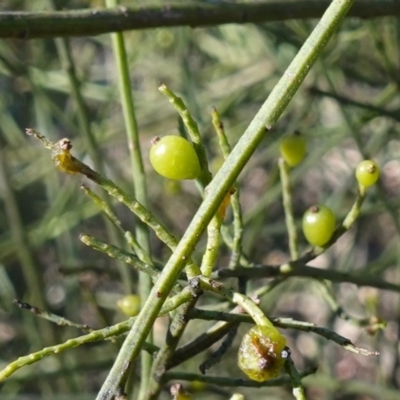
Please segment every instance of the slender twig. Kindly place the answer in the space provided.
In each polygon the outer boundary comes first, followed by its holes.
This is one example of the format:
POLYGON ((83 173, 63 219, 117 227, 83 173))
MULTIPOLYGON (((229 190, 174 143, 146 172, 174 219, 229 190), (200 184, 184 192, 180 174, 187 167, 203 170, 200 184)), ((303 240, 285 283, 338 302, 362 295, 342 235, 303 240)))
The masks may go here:
MULTIPOLYGON (((289 376, 284 376, 274 379, 269 380, 264 382, 257 382, 252 380, 244 379, 239 379, 224 377, 216 377, 205 375, 181 372, 167 372, 164 376, 164 380, 179 380, 192 381, 190 382, 196 381, 205 382, 203 383, 211 384, 228 387, 268 387, 281 386, 287 384, 291 382, 289 376)), ((299 374, 300 377, 303 378, 316 372, 317 368, 313 367, 306 370, 299 374)))
MULTIPOLYGON (((301 321, 297 321, 290 318, 270 318, 270 319, 274 326, 284 329, 293 329, 308 332, 312 332, 338 344, 346 350, 360 355, 371 356, 378 355, 378 352, 356 347, 350 340, 327 328, 321 327, 309 322, 301 321)), ((198 318, 206 320, 216 320, 220 321, 242 323, 240 322, 250 323, 254 322, 251 316, 247 314, 241 314, 234 311, 228 312, 208 311, 210 310, 193 309, 188 316, 191 318, 198 318)))
POLYGON ((377 116, 385 116, 390 118, 396 121, 400 121, 400 116, 397 111, 393 111, 387 110, 381 107, 368 103, 364 102, 360 102, 342 95, 336 93, 331 91, 325 91, 316 87, 310 87, 308 90, 311 95, 331 98, 337 101, 339 104, 347 106, 353 106, 359 108, 363 110, 372 112, 377 116))
POLYGON ((205 290, 210 291, 218 295, 223 296, 227 300, 241 307, 252 317, 256 324, 262 326, 266 326, 272 329, 273 325, 253 300, 246 296, 240 293, 234 291, 234 289, 230 287, 227 287, 221 283, 211 279, 202 276, 197 278, 201 286, 205 290))
POLYGON ((160 271, 155 267, 153 265, 147 264, 142 261, 134 255, 129 253, 124 250, 117 247, 104 242, 94 237, 85 234, 81 234, 80 239, 83 243, 92 248, 98 251, 100 251, 106 254, 110 257, 116 259, 132 266, 139 271, 145 273, 154 279, 158 278, 160 271))
MULTIPOLYGON (((177 312, 169 325, 164 346, 160 350, 155 358, 151 372, 151 376, 147 390, 147 395, 146 399, 151 400, 155 400, 158 398, 163 386, 162 383, 164 375, 177 347, 180 340, 190 320, 187 316, 189 312, 193 309, 198 299, 198 295, 182 306, 177 312)), ((196 290, 199 295, 200 292, 198 286, 196 290)))
POLYGON ((117 229, 122 233, 130 247, 134 250, 140 260, 144 261, 150 265, 154 265, 147 251, 145 252, 131 232, 124 230, 122 223, 115 214, 110 207, 108 203, 104 201, 88 187, 81 183, 81 188, 84 192, 98 207, 117 229))
POLYGON ((151 258, 147 251, 144 250, 139 244, 134 236, 130 231, 125 231, 124 236, 126 240, 129 245, 135 252, 140 260, 142 260, 148 264, 154 266, 153 260, 151 258))
POLYGON ((209 369, 215 365, 220 362, 220 361, 223 356, 231 346, 236 336, 239 325, 235 324, 229 331, 223 340, 220 347, 214 352, 211 355, 207 360, 200 364, 199 369, 204 375, 209 369))
MULTIPOLYGON (((137 123, 130 77, 130 69, 123 35, 120 31, 111 35, 112 42, 117 68, 117 73, 122 107, 131 162, 133 185, 135 196, 144 207, 148 208, 148 201, 146 180, 139 138, 139 133, 137 123)), ((151 262, 149 230, 145 223, 138 222, 135 227, 135 233, 138 243, 143 250, 139 257, 144 253, 147 253, 141 260, 151 262)), ((142 353, 141 358, 141 376, 139 393, 137 399, 142 400, 145 398, 152 363, 152 359, 147 353, 142 353)), ((142 304, 147 298, 152 288, 152 280, 147 274, 139 273, 139 294, 142 304)), ((118 6, 118 0, 105 0, 106 8, 113 8, 118 6)), ((153 342, 152 331, 150 331, 146 341, 153 342)))
POLYGON ((42 310, 25 302, 23 302, 18 299, 14 299, 14 304, 15 302, 19 308, 25 309, 31 312, 41 318, 45 319, 54 323, 60 326, 69 326, 77 328, 87 332, 93 331, 87 324, 79 324, 57 315, 44 310, 42 310))
POLYGON ((368 327, 371 323, 371 317, 363 318, 357 318, 352 316, 346 312, 343 308, 338 302, 334 295, 331 285, 325 280, 317 280, 316 283, 317 288, 332 310, 338 317, 350 322, 357 326, 364 327, 368 327))
MULTIPOLYGON (((90 36, 118 31, 177 26, 210 26, 228 23, 264 23, 270 21, 280 21, 294 19, 320 18, 330 4, 330 0, 317 0, 281 1, 270 1, 238 4, 223 2, 224 3, 197 2, 189 4, 169 2, 165 5, 157 5, 130 7, 122 7, 108 10, 96 9, 49 12, 10 12, 4 11, 0 13, 0 38, 19 38, 23 39, 66 36, 90 36)), ((400 3, 396 0, 361 0, 356 2, 349 15, 354 17, 371 18, 400 15, 400 3)))
POLYGON ((293 261, 299 257, 298 251, 298 243, 297 230, 294 217, 292 202, 292 198, 290 180, 290 168, 282 157, 278 162, 279 168, 282 187, 283 204, 284 208, 286 226, 288 234, 289 242, 290 256, 293 261))
MULTIPOLYGON (((134 255, 126 251, 115 246, 109 244, 102 241, 97 238, 87 235, 81 233, 80 239, 83 243, 95 250, 102 252, 106 254, 111 258, 113 258, 132 266, 138 271, 146 274, 151 277, 155 281, 159 277, 161 270, 152 264, 146 263, 142 261, 134 255)), ((174 287, 172 291, 173 293, 177 293, 182 290, 182 286, 177 282, 174 287)), ((185 280, 185 276, 183 274, 179 277, 185 280)))
POLYGON ((309 266, 295 262, 284 264, 279 266, 265 265, 252 268, 245 268, 241 267, 234 271, 226 269, 215 271, 211 276, 212 279, 226 278, 231 277, 243 277, 249 279, 255 279, 280 276, 285 277, 299 277, 319 279, 324 279, 340 283, 348 282, 360 286, 367 286, 396 292, 400 292, 400 286, 377 278, 373 276, 367 276, 364 272, 356 273, 351 273, 334 270, 327 270, 309 266))
POLYGON ((290 356, 286 359, 285 366, 285 370, 287 373, 289 375, 292 387, 292 392, 296 400, 306 400, 305 391, 304 393, 304 388, 301 381, 302 377, 301 376, 297 370, 291 357, 290 356))
POLYGON ((170 369, 190 359, 196 355, 200 353, 209 349, 213 344, 217 342, 225 336, 236 324, 236 322, 219 322, 213 326, 206 331, 202 333, 190 342, 179 348, 177 350, 167 365, 167 369, 170 369))
POLYGON ((207 242, 202 261, 200 268, 201 272, 204 276, 210 276, 215 266, 218 257, 220 244, 220 233, 221 225, 223 220, 218 213, 212 218, 207 228, 207 242))
MULTIPOLYGON (((121 335, 131 329, 137 317, 133 317, 128 320, 115 325, 98 330, 93 331, 88 334, 76 338, 70 339, 63 343, 44 348, 37 352, 19 358, 13 362, 7 365, 4 369, 0 370, 0 382, 24 366, 32 364, 44 358, 52 355, 56 355, 62 352, 89 342, 104 340, 116 336, 121 335)), ((159 316, 167 314, 193 298, 193 288, 188 286, 178 294, 166 300, 159 314, 159 316)), ((159 350, 157 347, 149 343, 143 342, 142 348, 147 351, 150 351, 152 354, 159 350)))
POLYGON ((109 220, 122 234, 126 234, 124 230, 121 222, 112 210, 109 204, 105 201, 99 196, 91 190, 87 185, 81 184, 80 187, 83 191, 96 205, 109 220))
MULTIPOLYGON (((240 192, 236 182, 234 187, 234 191, 230 198, 233 211, 233 234, 231 250, 232 250, 229 264, 229 268, 234 269, 239 265, 241 254, 242 256, 242 243, 243 223, 241 206, 240 201, 240 192)), ((214 106, 211 111, 212 123, 217 134, 220 148, 224 159, 228 157, 231 151, 231 147, 225 132, 224 125, 217 110, 214 106)))
MULTIPOLYGON (((13 362, 7 365, 4 369, 0 370, 0 382, 23 367, 39 361, 44 358, 52 355, 56 355, 62 352, 89 342, 104 340, 111 337, 120 335, 128 331, 134 322, 133 318, 128 320, 107 328, 97 330, 85 335, 76 338, 70 339, 63 343, 48 347, 46 347, 41 350, 19 358, 13 362)), ((154 346, 148 346, 144 343, 143 348, 153 353, 159 349, 154 346)))

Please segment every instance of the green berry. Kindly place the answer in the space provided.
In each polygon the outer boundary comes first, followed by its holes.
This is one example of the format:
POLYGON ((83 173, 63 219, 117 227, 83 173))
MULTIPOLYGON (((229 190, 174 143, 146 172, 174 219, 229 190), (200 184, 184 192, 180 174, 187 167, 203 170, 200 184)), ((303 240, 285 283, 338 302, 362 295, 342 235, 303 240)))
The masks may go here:
POLYGON ((302 227, 304 235, 307 240, 311 245, 320 247, 328 243, 332 236, 335 229, 336 221, 335 217, 333 213, 328 207, 321 205, 314 205, 308 209, 305 213, 303 217, 302 223, 302 227))
POLYGON ((256 381, 261 382, 278 377, 285 362, 284 352, 286 345, 286 338, 274 327, 256 325, 249 330, 243 337, 239 350, 238 357, 238 365, 249 378, 256 381))
POLYGON ((126 316, 131 317, 138 315, 140 311, 140 298, 139 296, 134 294, 129 294, 131 295, 126 295, 117 301, 117 306, 126 316))
POLYGON ((374 185, 377 181, 379 177, 380 173, 380 169, 376 162, 369 160, 364 160, 357 165, 355 174, 358 182, 361 186, 368 187, 374 185))
POLYGON ((200 175, 201 169, 197 154, 189 141, 182 137, 174 135, 168 135, 161 138, 156 137, 152 142, 152 146, 150 150, 150 162, 154 169, 161 175, 167 178, 176 180, 195 179, 200 175))
POLYGON ((283 137, 280 143, 280 151, 281 155, 287 164, 291 167, 298 165, 303 159, 306 153, 306 142, 303 136, 299 132, 295 132, 295 133, 289 136, 283 137))

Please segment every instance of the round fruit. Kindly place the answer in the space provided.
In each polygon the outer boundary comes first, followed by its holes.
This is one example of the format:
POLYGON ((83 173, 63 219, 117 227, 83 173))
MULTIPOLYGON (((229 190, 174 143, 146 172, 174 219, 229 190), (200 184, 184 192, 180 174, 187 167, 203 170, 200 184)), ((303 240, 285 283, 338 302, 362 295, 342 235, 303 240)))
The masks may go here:
POLYGON ((156 137, 152 142, 153 144, 150 150, 150 161, 152 166, 158 173, 166 178, 180 180, 191 179, 195 179, 200 175, 201 169, 197 155, 193 147, 188 140, 182 137, 174 135, 168 135, 161 138, 156 137))
POLYGON ((295 132, 295 133, 289 136, 285 136, 280 143, 280 151, 281 155, 285 161, 289 166, 293 167, 299 164, 303 159, 305 155, 306 151, 306 142, 303 136, 299 132, 295 132))
POLYGON ((249 378, 256 381, 261 382, 278 377, 285 362, 284 353, 285 355, 286 339, 274 326, 262 326, 256 325, 249 330, 243 337, 239 350, 238 357, 238 365, 249 378))
POLYGON ((312 245, 321 247, 328 243, 332 236, 335 229, 336 221, 335 217, 333 213, 329 208, 322 205, 314 205, 307 210, 303 216, 302 225, 303 232, 308 242, 312 245))
POLYGON ((361 186, 368 187, 374 185, 377 181, 379 177, 380 173, 380 169, 376 162, 369 160, 364 160, 357 165, 355 174, 358 182, 361 186))
POLYGON ((140 298, 139 296, 134 294, 130 294, 123 297, 117 301, 117 307, 127 316, 132 317, 138 315, 140 311, 140 298))

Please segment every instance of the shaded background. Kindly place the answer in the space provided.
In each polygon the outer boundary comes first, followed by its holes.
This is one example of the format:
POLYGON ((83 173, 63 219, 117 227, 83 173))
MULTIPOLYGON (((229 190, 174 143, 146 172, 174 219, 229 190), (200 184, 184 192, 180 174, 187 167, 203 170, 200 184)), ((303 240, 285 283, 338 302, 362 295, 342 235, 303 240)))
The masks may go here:
MULTIPOLYGON (((131 284, 123 284, 117 262, 84 246, 77 237, 83 232, 109 240, 104 221, 95 205, 78 189, 83 177, 63 175, 54 169, 49 153, 23 131, 32 126, 55 141, 67 136, 74 144, 73 152, 92 166, 94 161, 70 84, 67 64, 59 41, 38 39, 29 41, 5 40, 0 42, 0 362, 1 367, 20 356, 79 335, 78 329, 53 326, 18 308, 11 302, 15 297, 97 329, 124 319, 115 303, 127 290, 136 290, 133 270, 131 284)), ((372 157, 382 166, 381 184, 370 191, 357 224, 312 265, 344 271, 358 271, 398 283, 399 234, 400 144, 399 137, 400 31, 398 19, 386 18, 367 22, 349 18, 328 45, 273 131, 262 143, 239 178, 245 225, 243 249, 255 263, 276 264, 289 260, 277 164, 279 135, 300 130, 308 140, 308 157, 293 173, 294 212, 299 223, 304 209, 317 202, 329 205, 340 219, 347 213, 357 193, 353 169, 364 156, 372 157)), ((129 32, 125 35, 152 210, 176 234, 181 236, 201 201, 193 182, 172 183, 156 175, 149 166, 147 155, 152 136, 179 132, 178 115, 157 88, 162 81, 182 97, 199 123, 214 173, 222 161, 210 119, 210 106, 218 107, 231 145, 235 144, 314 26, 316 21, 292 21, 259 25, 227 25, 204 29, 179 28, 129 32)), ((379 351, 381 356, 370 358, 350 353, 312 334, 290 331, 285 332, 298 369, 319 365, 317 374, 305 379, 309 399, 398 399, 399 376, 399 294, 345 284, 332 285, 338 303, 350 317, 347 321, 334 312, 313 281, 291 278, 262 297, 262 308, 270 315, 300 319, 333 329, 359 346, 379 351), (370 337, 363 324, 371 315, 387 320, 387 328, 370 337)), ((95 138, 95 154, 108 176, 128 192, 132 190, 129 155, 119 97, 116 72, 109 34, 95 37, 75 38, 67 42, 86 106, 89 127, 95 138)), ((119 343, 97 342, 51 357, 19 371, 0 385, 1 399, 48 398, 90 400, 99 389, 117 353, 119 343)), ((292 399, 289 388, 260 389, 201 387, 184 386, 196 391, 195 398, 229 398, 230 393, 241 392, 249 398, 292 399)), ((209 371, 210 375, 244 377, 235 364, 237 342, 220 363, 209 371)), ((48 1, 2 1, 1 10, 51 10, 48 1)), ((69 9, 103 5, 99 1, 60 1, 57 6, 69 9)), ((134 230, 135 218, 117 203, 114 208, 127 229, 134 230)), ((182 344, 211 323, 191 322, 182 344)), ((153 256, 163 262, 168 258, 168 252, 153 238, 153 256)), ((205 353, 176 369, 197 372, 205 353)), ((155 322, 156 343, 163 343, 166 318, 155 322)), ((226 265, 230 253, 223 245, 218 266, 226 265)), ((249 283, 249 290, 268 284, 268 279, 249 283)), ((204 297, 202 307, 220 301, 216 298, 204 297)), ((195 258, 201 259, 202 244, 196 250, 195 258)), ((302 236, 301 249, 308 248, 302 236)))

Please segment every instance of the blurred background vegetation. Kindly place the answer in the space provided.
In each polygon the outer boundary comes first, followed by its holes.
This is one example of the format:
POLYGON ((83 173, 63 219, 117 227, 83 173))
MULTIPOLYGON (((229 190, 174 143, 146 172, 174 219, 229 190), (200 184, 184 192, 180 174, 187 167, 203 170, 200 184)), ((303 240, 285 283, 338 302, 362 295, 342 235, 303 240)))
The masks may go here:
MULTIPOLYGON (((76 328, 58 327, 16 307, 14 297, 97 329, 124 319, 115 302, 129 290, 137 291, 135 272, 129 285, 120 277, 121 267, 113 260, 84 246, 77 237, 85 232, 119 245, 122 238, 111 238, 98 208, 78 189, 83 177, 60 174, 53 166, 49 153, 23 132, 31 126, 55 141, 68 136, 74 145, 73 153, 89 164, 98 167, 129 193, 132 189, 130 163, 118 91, 115 63, 109 35, 66 40, 1 40, 0 47, 0 361, 2 367, 18 357, 81 334, 76 328), (70 83, 75 71, 87 114, 80 109, 70 83)), ((400 248, 399 238, 400 142, 399 131, 400 109, 400 20, 391 17, 370 21, 348 19, 317 62, 276 127, 259 148, 239 178, 244 219, 243 250, 255 263, 278 264, 288 260, 288 246, 282 206, 278 167, 278 135, 300 130, 308 140, 308 157, 293 173, 294 213, 299 223, 305 209, 318 201, 330 206, 341 219, 354 201, 357 188, 352 170, 364 156, 372 157, 382 166, 381 184, 370 191, 358 223, 312 265, 344 271, 359 271, 394 282, 399 282, 400 248)), ((125 33, 140 134, 152 211, 178 236, 182 234, 201 200, 192 182, 174 183, 157 176, 149 166, 147 155, 152 136, 177 133, 181 127, 176 112, 156 88, 162 81, 182 96, 199 123, 214 173, 222 161, 210 119, 210 107, 216 106, 224 122, 229 141, 234 145, 316 23, 310 20, 261 24, 227 25, 210 28, 167 28, 125 33)), ((266 293, 261 304, 267 315, 291 317, 331 328, 357 345, 381 352, 379 357, 366 357, 348 352, 310 333, 284 331, 298 369, 319 365, 318 373, 305 379, 309 399, 347 400, 397 399, 400 382, 400 295, 344 283, 332 285, 337 302, 346 313, 335 312, 312 281, 293 278, 266 293), (374 315, 388 322, 386 329, 369 336, 366 326, 374 315)), ((41 361, 18 372, 0 385, 0 399, 6 399, 93 399, 118 352, 118 343, 96 342, 41 361)), ((226 399, 234 391, 242 393, 248 398, 291 399, 289 388, 239 389, 186 384, 196 398, 226 399)), ((210 375, 244 377, 236 365, 236 343, 219 365, 208 371, 210 375)), ((54 6, 47 1, 10 0, 1 2, 1 10, 51 10, 54 6)), ((125 208, 114 202, 114 208, 127 229, 133 230, 136 220, 125 208)), ((57 6, 68 9, 102 6, 101 1, 61 1, 57 6)), ((152 238, 152 255, 163 263, 169 256, 156 238, 152 238)), ((161 318, 154 325, 156 344, 163 343, 167 319, 161 318)), ((191 322, 182 343, 212 323, 191 322)), ((178 369, 195 372, 206 356, 202 354, 178 369)), ((222 246, 219 267, 227 264, 228 250, 222 246)), ((269 283, 266 279, 249 284, 249 291, 269 283)), ((201 258, 202 244, 196 250, 195 258, 201 258)), ((301 249, 308 248, 302 237, 301 249)), ((139 379, 138 368, 132 381, 139 379)))

